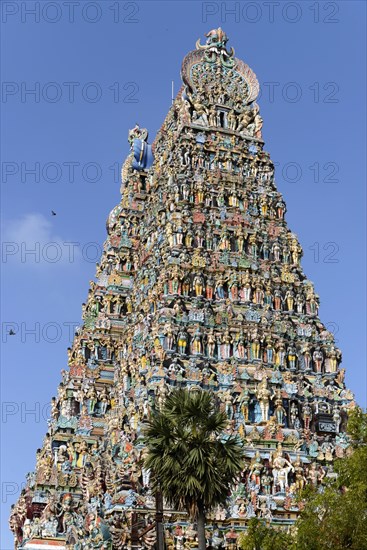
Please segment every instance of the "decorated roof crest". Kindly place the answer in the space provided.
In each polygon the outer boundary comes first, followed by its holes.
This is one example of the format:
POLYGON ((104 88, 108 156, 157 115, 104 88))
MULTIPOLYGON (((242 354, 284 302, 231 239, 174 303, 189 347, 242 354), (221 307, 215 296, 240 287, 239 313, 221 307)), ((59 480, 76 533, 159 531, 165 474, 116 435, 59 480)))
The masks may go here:
POLYGON ((213 29, 206 34, 207 39, 205 45, 200 45, 200 39, 197 40, 196 45, 196 50, 205 50, 205 58, 208 62, 213 63, 219 60, 224 66, 229 67, 234 67, 234 50, 231 46, 231 50, 228 52, 226 48, 226 45, 228 41, 228 38, 225 32, 219 27, 218 29, 213 29))

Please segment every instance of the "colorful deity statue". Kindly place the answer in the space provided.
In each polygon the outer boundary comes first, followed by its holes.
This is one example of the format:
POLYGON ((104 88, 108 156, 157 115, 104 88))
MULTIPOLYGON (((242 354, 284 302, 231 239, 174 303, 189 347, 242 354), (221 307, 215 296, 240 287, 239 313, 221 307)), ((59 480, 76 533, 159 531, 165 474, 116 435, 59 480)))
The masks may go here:
POLYGON ((271 392, 268 388, 267 377, 265 376, 260 383, 257 390, 256 395, 260 406, 262 418, 262 422, 266 422, 268 420, 269 410, 270 398, 271 392))
POLYGON ((279 492, 284 493, 288 487, 288 476, 289 472, 294 471, 294 467, 288 459, 284 457, 284 453, 281 444, 278 444, 278 447, 272 458, 273 474, 273 495, 279 490, 279 492))

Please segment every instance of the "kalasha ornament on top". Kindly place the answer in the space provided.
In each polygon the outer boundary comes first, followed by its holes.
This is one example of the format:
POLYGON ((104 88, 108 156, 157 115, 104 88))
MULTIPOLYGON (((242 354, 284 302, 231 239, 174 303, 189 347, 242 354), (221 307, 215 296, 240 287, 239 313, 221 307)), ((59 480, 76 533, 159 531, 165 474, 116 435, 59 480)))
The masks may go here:
POLYGON ((228 38, 225 32, 221 28, 210 30, 210 32, 206 35, 207 39, 205 46, 200 44, 200 39, 197 40, 196 45, 196 49, 201 50, 205 50, 205 58, 208 62, 213 63, 218 61, 227 67, 231 68, 234 66, 234 62, 233 58, 235 53, 232 47, 229 53, 226 49, 226 45, 228 41, 228 38))
MULTIPOLYGON (((160 408, 173 387, 184 387, 194 391, 212 391, 219 407, 228 415, 227 434, 237 434, 243 441, 246 466, 226 504, 208 512, 208 547, 236 549, 239 534, 255 515, 283 526, 292 525, 300 512, 299 492, 308 484, 321 489, 326 480, 334 477, 333 460, 348 454, 349 442, 346 434, 347 410, 354 406, 353 395, 345 386, 340 349, 318 316, 319 298, 301 267, 302 249, 296 235, 288 229, 285 217, 286 205, 274 182, 274 166, 262 140, 262 121, 256 101, 260 89, 254 72, 227 47, 227 36, 220 28, 208 32, 206 44, 187 54, 182 65, 182 87, 152 145, 147 144, 148 131, 136 125, 128 134, 131 151, 122 168, 121 202, 108 215, 105 246, 82 311, 83 321, 68 352, 68 371, 63 371, 57 397, 52 398, 48 433, 36 455, 36 465, 11 512, 10 523, 17 550, 55 548, 62 550, 153 548, 155 543, 155 500, 150 489, 150 472, 144 468, 143 428, 153 409, 160 408)), ((163 513, 167 548, 196 548, 196 531, 184 513, 168 509, 165 503, 163 513)))

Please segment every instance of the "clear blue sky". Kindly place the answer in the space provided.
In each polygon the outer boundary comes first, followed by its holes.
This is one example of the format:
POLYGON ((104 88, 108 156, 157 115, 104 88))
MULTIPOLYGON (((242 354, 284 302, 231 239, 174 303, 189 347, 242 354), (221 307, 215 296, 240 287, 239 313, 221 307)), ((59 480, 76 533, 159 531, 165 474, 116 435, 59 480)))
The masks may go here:
POLYGON ((180 82, 179 71, 183 57, 208 30, 222 25, 238 55, 256 72, 263 91, 260 100, 265 147, 278 167, 275 178, 288 206, 287 221, 304 248, 303 266, 321 298, 320 317, 336 335, 347 373, 346 380, 361 405, 366 406, 365 331, 365 113, 365 2, 352 2, 218 2, 122 2, 105 0, 100 2, 83 2, 69 3, 32 2, 2 2, 3 79, 2 110, 2 238, 9 243, 3 250, 2 272, 2 498, 3 520, 1 550, 12 549, 12 539, 7 530, 8 509, 16 498, 26 473, 34 468, 35 452, 47 428, 48 404, 60 380, 60 370, 66 367, 66 349, 70 343, 69 324, 80 322, 81 306, 95 272, 94 261, 105 238, 105 220, 110 210, 119 202, 119 185, 116 168, 128 154, 127 131, 138 122, 149 129, 151 141, 163 121, 170 104, 172 79, 177 92, 180 82), (8 337, 6 323, 15 323, 16 336, 8 337), (40 243, 35 257, 24 252, 40 243), (36 336, 26 332, 35 328, 36 336))

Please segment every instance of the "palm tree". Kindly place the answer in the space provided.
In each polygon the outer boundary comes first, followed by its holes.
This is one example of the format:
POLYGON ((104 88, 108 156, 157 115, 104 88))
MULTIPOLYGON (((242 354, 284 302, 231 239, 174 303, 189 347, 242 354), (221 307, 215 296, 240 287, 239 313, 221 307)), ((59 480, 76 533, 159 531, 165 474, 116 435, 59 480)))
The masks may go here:
POLYGON ((183 389, 175 389, 169 394, 160 410, 153 411, 144 431, 144 439, 147 449, 145 467, 151 471, 152 488, 154 492, 161 491, 168 504, 179 510, 185 509, 192 520, 197 521, 197 528, 199 549, 206 550, 205 530, 205 514, 218 505, 226 502, 232 485, 243 468, 243 454, 242 445, 238 437, 224 433, 229 421, 227 415, 216 407, 213 395, 205 391, 194 392, 183 389))

